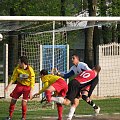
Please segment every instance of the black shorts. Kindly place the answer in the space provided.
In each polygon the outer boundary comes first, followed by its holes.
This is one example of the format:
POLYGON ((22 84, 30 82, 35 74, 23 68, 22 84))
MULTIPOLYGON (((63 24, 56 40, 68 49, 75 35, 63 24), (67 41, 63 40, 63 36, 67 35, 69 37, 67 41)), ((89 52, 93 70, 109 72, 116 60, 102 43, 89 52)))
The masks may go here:
POLYGON ((68 98, 73 104, 73 102, 75 98, 79 98, 80 96, 80 83, 76 80, 71 80, 68 85, 68 91, 66 95, 67 100, 68 98))

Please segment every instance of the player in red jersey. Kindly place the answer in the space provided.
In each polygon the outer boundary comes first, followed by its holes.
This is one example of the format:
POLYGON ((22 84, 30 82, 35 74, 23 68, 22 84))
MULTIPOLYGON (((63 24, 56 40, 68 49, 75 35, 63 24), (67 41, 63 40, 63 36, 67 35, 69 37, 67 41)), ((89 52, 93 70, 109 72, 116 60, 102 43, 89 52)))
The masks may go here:
MULTIPOLYGON (((65 99, 61 97, 52 97, 52 100, 59 103, 63 104, 68 105, 72 102, 74 102, 75 99, 80 97, 80 93, 83 88, 89 85, 91 85, 89 92, 90 90, 90 92, 87 97, 89 97, 89 94, 91 94, 91 89, 93 92, 93 88, 95 88, 94 81, 97 79, 94 79, 100 71, 101 69, 102 68, 98 65, 97 65, 91 70, 87 70, 82 72, 75 77, 74 80, 70 81, 70 83, 68 85, 68 90, 67 95, 65 99)), ((92 104, 92 100, 88 102, 90 102, 90 104, 92 104)), ((87 98, 86 98, 84 99, 89 99, 87 98)))
MULTIPOLYGON (((54 72, 54 73, 61 76, 66 79, 72 77, 73 77, 77 75, 81 72, 87 70, 91 70, 87 64, 83 62, 81 62, 79 56, 77 54, 73 54, 72 57, 72 61, 73 65, 70 69, 70 71, 64 74, 62 74, 59 72, 58 71, 55 67, 54 72)), ((84 99, 86 98, 87 95, 88 97, 88 90, 89 92, 89 97, 89 99, 91 95, 94 88, 93 88, 89 91, 90 88, 90 85, 86 87, 81 90, 80 95, 81 93, 80 98, 81 98, 87 103, 94 109, 96 115, 99 114, 100 111, 100 107, 95 104, 96 103, 92 104, 89 104, 88 99, 84 99)), ((71 119, 75 113, 76 108, 79 104, 79 99, 76 98, 72 104, 71 105, 70 110, 68 114, 68 120, 72 120, 71 119)), ((96 80, 94 82, 94 86, 98 84, 98 80, 99 79, 95 78, 96 80)), ((90 99, 89 100, 90 102, 90 99)))

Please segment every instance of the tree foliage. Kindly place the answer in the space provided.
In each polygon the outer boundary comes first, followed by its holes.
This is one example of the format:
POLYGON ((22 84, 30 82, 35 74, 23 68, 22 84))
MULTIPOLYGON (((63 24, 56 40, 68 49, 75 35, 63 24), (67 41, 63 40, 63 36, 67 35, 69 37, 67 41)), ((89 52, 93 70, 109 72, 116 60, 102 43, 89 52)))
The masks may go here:
MULTIPOLYGON (((43 16, 59 16, 61 15, 60 11, 61 13, 61 2, 62 0, 1 0, 0 5, 1 6, 0 9, 1 12, 0 15, 11 15, 9 14, 10 12, 10 8, 13 8, 16 13, 16 15, 26 15, 43 16)), ((65 7, 66 9, 65 14, 67 15, 71 15, 69 16, 77 14, 83 10, 87 8, 87 0, 69 0, 64 0, 65 2, 65 7), (83 5, 82 2, 82 1, 83 1, 83 5)))

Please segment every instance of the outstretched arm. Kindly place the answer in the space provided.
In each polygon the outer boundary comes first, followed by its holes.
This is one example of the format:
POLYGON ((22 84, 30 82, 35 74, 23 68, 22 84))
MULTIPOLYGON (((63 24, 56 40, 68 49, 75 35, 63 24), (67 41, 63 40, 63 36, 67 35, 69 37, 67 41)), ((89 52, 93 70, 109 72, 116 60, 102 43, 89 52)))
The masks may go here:
POLYGON ((44 86, 39 92, 34 94, 32 98, 32 99, 35 98, 45 91, 48 87, 49 85, 50 84, 46 81, 44 84, 44 86))
POLYGON ((55 75, 57 75, 62 77, 66 79, 69 78, 75 74, 73 70, 71 70, 67 73, 64 74, 59 72, 57 69, 58 68, 53 68, 55 69, 52 69, 51 73, 55 75))

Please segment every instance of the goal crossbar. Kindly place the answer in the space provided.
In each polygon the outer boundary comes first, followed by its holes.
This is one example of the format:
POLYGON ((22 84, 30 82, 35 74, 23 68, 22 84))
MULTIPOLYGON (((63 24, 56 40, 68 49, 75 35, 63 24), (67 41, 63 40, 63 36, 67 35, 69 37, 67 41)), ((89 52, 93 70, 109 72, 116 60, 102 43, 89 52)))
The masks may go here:
POLYGON ((107 17, 109 16, 105 17, 83 17, 75 16, 77 17, 73 16, 0 16, 0 21, 120 21, 120 17, 107 17))

